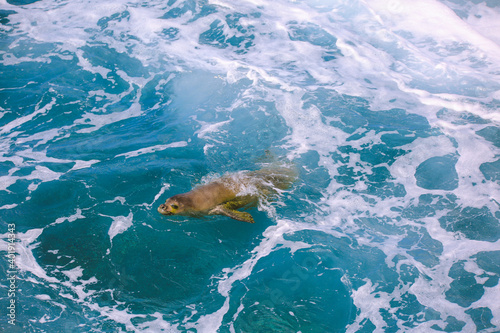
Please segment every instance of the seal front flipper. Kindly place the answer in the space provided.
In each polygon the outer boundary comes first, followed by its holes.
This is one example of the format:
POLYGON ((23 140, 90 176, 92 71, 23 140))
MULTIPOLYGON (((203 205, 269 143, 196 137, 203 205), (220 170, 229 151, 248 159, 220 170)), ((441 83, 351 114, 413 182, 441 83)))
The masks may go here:
POLYGON ((251 223, 255 223, 254 219, 253 218, 250 214, 246 212, 242 212, 232 209, 230 209, 228 204, 222 204, 224 205, 219 205, 209 211, 210 216, 211 215, 223 215, 231 218, 236 220, 251 223))

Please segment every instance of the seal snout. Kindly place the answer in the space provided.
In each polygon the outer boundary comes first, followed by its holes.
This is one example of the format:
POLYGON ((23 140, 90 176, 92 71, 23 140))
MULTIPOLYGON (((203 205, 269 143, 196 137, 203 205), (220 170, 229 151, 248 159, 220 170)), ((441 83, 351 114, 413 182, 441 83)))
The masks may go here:
POLYGON ((173 213, 172 212, 167 210, 167 206, 168 205, 162 204, 158 207, 158 211, 160 214, 167 215, 173 215, 173 213))

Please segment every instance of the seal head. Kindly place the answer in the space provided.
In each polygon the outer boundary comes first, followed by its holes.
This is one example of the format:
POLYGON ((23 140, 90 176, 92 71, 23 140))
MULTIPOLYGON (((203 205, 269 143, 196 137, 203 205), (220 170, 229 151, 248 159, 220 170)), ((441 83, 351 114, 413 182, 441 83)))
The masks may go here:
POLYGON ((184 197, 181 195, 176 195, 166 200, 166 202, 158 207, 158 212, 164 215, 176 215, 185 213, 189 211, 189 203, 186 197, 184 197))

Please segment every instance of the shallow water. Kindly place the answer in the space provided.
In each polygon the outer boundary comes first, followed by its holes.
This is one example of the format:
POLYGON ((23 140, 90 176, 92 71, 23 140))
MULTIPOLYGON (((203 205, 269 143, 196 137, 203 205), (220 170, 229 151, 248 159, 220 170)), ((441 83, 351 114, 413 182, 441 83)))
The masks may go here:
POLYGON ((314 0, 184 1, 0 0, 0 253, 0 328, 10 332, 393 332, 495 332, 500 330, 499 286, 500 268, 500 119, 500 4, 494 1, 332 1, 314 0), (249 210, 257 221, 253 225, 218 216, 199 218, 161 216, 155 208, 169 197, 228 172, 257 169, 267 151, 292 161, 300 173, 295 185, 276 200, 249 210), (15 300, 14 312, 7 308, 15 300))

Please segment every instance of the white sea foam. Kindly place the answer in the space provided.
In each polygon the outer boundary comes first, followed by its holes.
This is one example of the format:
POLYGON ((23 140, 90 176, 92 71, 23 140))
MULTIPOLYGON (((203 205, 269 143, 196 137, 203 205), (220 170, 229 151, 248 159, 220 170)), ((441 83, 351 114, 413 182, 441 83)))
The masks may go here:
MULTIPOLYGON (((108 234, 110 238, 110 242, 112 242, 113 238, 117 235, 122 233, 132 226, 133 218, 133 213, 131 213, 127 216, 116 216, 118 217, 107 216, 113 219, 113 221, 108 231, 108 234)), ((103 215, 101 216, 105 216, 107 215, 103 215)))
POLYGON ((500 11, 498 8, 494 8, 488 7, 486 3, 479 3, 471 8, 466 19, 467 23, 474 28, 474 30, 491 40, 498 45, 500 45, 500 36, 495 32, 500 30, 500 23, 498 20, 498 16, 500 15, 500 11))
POLYGON ((146 204, 145 202, 144 206, 151 208, 155 203, 163 194, 167 190, 172 186, 169 184, 163 184, 163 185, 160 190, 159 193, 156 194, 152 203, 150 204, 146 204))
MULTIPOLYGON (((220 128, 226 124, 230 122, 229 120, 215 123, 210 123, 198 120, 197 121, 201 126, 201 128, 196 131, 195 134, 201 139, 205 139, 211 133, 217 132, 217 133, 221 131, 220 128)), ((220 143, 220 141, 214 140, 216 142, 220 143)), ((193 118, 196 120, 196 117, 193 118)))
MULTIPOLYGON (((17 204, 12 204, 8 205, 4 205, 0 207, 0 210, 6 209, 4 210, 12 209, 18 206, 17 204)), ((1 178, 0 181, 1 183, 1 178)))
MULTIPOLYGON (((436 215, 417 220, 399 219, 399 227, 423 228, 444 247, 438 264, 429 269, 396 245, 405 235, 383 235, 384 241, 374 242, 359 219, 365 217, 396 219, 400 214, 392 208, 407 208, 423 194, 457 195, 457 205, 481 208, 485 206, 493 213, 500 209, 490 198, 500 198, 499 183, 485 180, 479 166, 498 159, 499 150, 474 132, 500 121, 498 110, 486 108, 483 104, 500 95, 487 85, 498 82, 499 57, 498 8, 489 8, 485 3, 472 5, 467 19, 462 19, 443 3, 436 1, 384 1, 354 2, 350 11, 345 2, 254 1, 210 1, 219 11, 197 19, 190 12, 171 19, 159 19, 166 12, 163 2, 150 2, 150 7, 119 1, 104 2, 74 1, 66 3, 36 2, 28 6, 12 6, 1 0, 2 6, 19 12, 8 17, 19 23, 17 29, 38 42, 53 42, 75 55, 81 70, 107 78, 112 69, 92 64, 80 48, 90 40, 107 45, 118 52, 126 52, 146 65, 158 66, 160 56, 167 58, 172 69, 184 71, 193 69, 214 72, 231 84, 247 77, 252 86, 240 95, 241 99, 260 99, 272 102, 290 130, 284 146, 292 160, 312 151, 319 155, 318 165, 328 172, 330 183, 322 190, 321 211, 313 211, 307 219, 314 222, 279 220, 264 232, 262 241, 253 249, 251 258, 224 270, 217 290, 226 300, 216 312, 201 316, 195 324, 188 321, 187 326, 203 331, 216 331, 232 303, 231 291, 235 283, 249 278, 259 260, 268 256, 278 248, 289 248, 291 253, 311 245, 305 243, 286 241, 283 236, 296 231, 312 229, 337 237, 355 237, 359 244, 380 249, 386 256, 386 265, 399 271, 403 262, 417 268, 420 274, 411 286, 400 283, 393 293, 380 292, 370 279, 351 293, 359 314, 347 331, 356 332, 367 318, 381 331, 387 325, 379 309, 393 311, 390 301, 400 298, 404 291, 415 295, 419 303, 440 312, 440 318, 420 324, 416 330, 425 331, 435 324, 442 327, 448 314, 466 323, 463 330, 474 331, 475 325, 462 307, 445 299, 452 280, 448 275, 451 266, 459 260, 465 261, 466 270, 479 276, 481 272, 470 259, 476 252, 497 250, 500 243, 469 240, 440 226, 439 220, 447 211, 435 211, 436 215), (399 148, 406 152, 392 163, 377 165, 388 168, 393 183, 404 185, 406 196, 383 198, 360 194, 368 188, 367 182, 360 180, 351 189, 335 181, 341 165, 330 158, 339 147, 364 148, 380 143, 382 132, 358 130, 359 140, 348 140, 353 134, 331 126, 325 120, 323 107, 305 103, 304 96, 321 87, 340 94, 363 97, 373 112, 398 107, 425 117, 437 134, 419 138, 399 148), (217 19, 224 23, 227 15, 236 11, 246 14, 261 13, 258 19, 250 15, 240 20, 241 25, 254 35, 253 46, 241 53, 235 53, 232 47, 225 48, 199 43, 199 36, 217 19), (458 187, 452 191, 423 189, 417 185, 415 174, 418 166, 430 158, 452 154, 457 156, 458 187), (337 39, 336 46, 342 54, 333 62, 323 62, 324 46, 290 38, 292 20, 302 27, 313 22, 337 39), (437 113, 442 107, 457 113, 465 111, 492 123, 486 125, 471 124, 457 125, 438 117, 437 113), (465 77, 471 77, 487 83, 474 91, 482 97, 462 95, 459 89, 446 88, 465 77), (130 18, 108 22, 114 34, 91 35, 100 19, 126 11, 130 12, 130 18), (180 29, 175 40, 164 41, 159 35, 166 28, 180 29), (459 45, 465 49, 456 55, 443 55, 449 45, 459 45), (137 38, 124 43, 119 37, 128 34, 137 38), (406 257, 396 264, 392 261, 398 254, 406 257), (437 93, 427 86, 438 86, 437 93)), ((25 144, 35 140, 38 147, 63 136, 61 131, 53 129, 18 138, 19 128, 49 111, 55 105, 53 101, 44 106, 37 106, 34 112, 4 125, 0 130, 6 137, 0 143, 2 153, 0 160, 14 163, 8 174, 0 177, 0 190, 6 191, 21 178, 33 181, 29 191, 36 191, 38 181, 55 181, 63 175, 37 163, 75 163, 71 171, 92 166, 100 161, 72 161, 47 157, 47 152, 38 152, 28 149, 14 156, 4 153, 12 143, 25 144), (13 175, 26 164, 37 166, 27 177, 13 175)), ((90 280, 82 281, 82 267, 64 272, 69 280, 65 285, 79 296, 65 296, 133 330, 172 329, 160 313, 154 313, 154 320, 137 325, 132 323, 132 318, 143 317, 115 307, 101 307, 90 300, 90 293, 82 289, 90 280)), ((109 114, 105 106, 118 103, 131 89, 119 95, 97 91, 88 92, 89 96, 98 96, 109 102, 101 109, 90 110, 63 130, 78 128, 78 135, 92 134, 107 125, 142 116, 143 112, 137 98, 131 108, 109 114)), ((34 229, 20 236, 20 268, 49 283, 60 285, 62 281, 49 276, 37 262, 32 253, 42 229, 34 229)), ((194 119, 202 126, 195 134, 206 140, 205 155, 219 142, 228 121, 209 123, 194 119)), ((485 295, 470 307, 489 307, 493 315, 492 324, 500 326, 500 311, 490 305, 499 297, 498 288, 485 288, 485 295)), ((129 229, 134 218, 131 213, 127 216, 109 216, 113 221, 108 231, 110 240, 129 229)), ((348 160, 343 165, 370 175, 374 166, 362 160, 358 152, 342 154, 348 160)), ((188 146, 184 140, 172 144, 156 145, 117 155, 130 158, 171 148, 188 146)), ((28 61, 47 62, 52 54, 35 58, 16 57, 6 49, 3 63, 8 66, 28 61)), ((121 78, 141 88, 146 80, 116 71, 121 78)), ((52 225, 84 218, 79 208, 74 215, 57 219, 52 225)), ((228 35, 240 33, 223 23, 222 32, 228 35)), ((153 203, 168 189, 169 184, 162 186, 153 203)), ((0 207, 13 210, 16 203, 0 207)), ((242 312, 241 303, 233 320, 242 312)), ((401 330, 405 329, 400 319, 397 324, 401 330)))
MULTIPOLYGON (((32 180, 39 180, 43 182, 47 182, 59 179, 62 173, 55 172, 43 166, 36 166, 34 171, 30 175, 24 176, 12 176, 14 175, 4 176, 0 177, 0 191, 8 191, 8 188, 19 180, 21 179, 32 180)), ((10 175, 11 174, 19 169, 15 168, 9 171, 10 175)))
POLYGON ((158 312, 149 315, 155 318, 154 320, 145 322, 141 324, 137 325, 137 328, 142 331, 164 332, 163 331, 174 333, 177 332, 181 332, 181 330, 178 330, 176 326, 169 323, 163 319, 163 314, 158 312))
POLYGON ((111 203, 118 202, 122 205, 124 205, 126 201, 127 200, 123 197, 119 196, 111 200, 107 200, 103 202, 106 203, 111 203))
POLYGON ((109 114, 102 114, 88 113, 84 114, 82 118, 76 121, 75 120, 75 125, 83 124, 84 125, 91 125, 91 127, 87 127, 76 131, 79 133, 90 133, 96 131, 105 126, 111 124, 127 119, 141 116, 143 113, 141 107, 138 103, 134 103, 131 107, 124 111, 120 112, 116 112, 109 114))
POLYGON ((28 115, 17 118, 9 123, 1 127, 0 134, 4 135, 11 132, 14 129, 30 121, 39 115, 43 115, 47 113, 56 103, 56 99, 54 97, 50 102, 42 107, 38 104, 35 108, 34 112, 28 115))
POLYGON ((420 164, 431 157, 448 155, 455 152, 455 148, 452 143, 447 137, 439 136, 440 137, 419 138, 410 144, 403 147, 410 152, 400 157, 389 167, 391 173, 399 182, 403 183, 409 196, 416 197, 429 191, 417 186, 415 177, 416 169, 420 164))
POLYGON ((16 237, 20 242, 16 244, 16 251, 18 255, 16 259, 17 268, 22 271, 29 272, 49 283, 57 283, 60 281, 58 279, 47 275, 46 271, 39 265, 37 261, 32 252, 38 245, 38 243, 34 243, 43 231, 43 229, 31 229, 24 233, 17 233, 16 237))
POLYGON ((323 122, 320 110, 316 106, 311 107, 306 110, 303 109, 302 94, 298 92, 294 94, 284 94, 281 101, 278 101, 277 108, 291 129, 292 133, 288 136, 288 145, 295 149, 289 154, 288 158, 293 158, 310 150, 316 150, 322 156, 327 156, 331 151, 335 151, 339 144, 346 140, 349 135, 341 130, 332 127, 327 125, 323 122))
POLYGON ((34 296, 38 299, 43 300, 49 300, 52 298, 48 295, 42 294, 41 294, 34 296))
POLYGON ((367 4, 372 7, 376 12, 380 14, 394 26, 390 27, 394 30, 403 30, 410 31, 414 34, 418 34, 424 38, 432 37, 435 41, 460 41, 474 45, 481 51, 485 52, 493 59, 497 60, 500 53, 500 46, 496 43, 474 29, 464 21, 459 18, 450 8, 438 1, 432 0, 419 1, 418 3, 408 0, 398 0, 389 2, 383 1, 371 1, 367 4), (416 12, 424 15, 415 15, 416 12))
POLYGON ((276 225, 271 226, 266 229, 263 234, 265 238, 261 242, 261 243, 252 250, 252 257, 241 264, 233 268, 223 270, 223 276, 218 283, 218 292, 225 298, 225 302, 216 312, 202 316, 193 324, 187 325, 188 328, 195 328, 203 332, 211 332, 220 327, 223 318, 227 313, 229 309, 230 296, 229 294, 234 283, 238 281, 243 281, 249 277, 260 259, 264 258, 279 248, 288 248, 292 254, 297 250, 309 248, 311 245, 307 243, 286 241, 283 237, 286 233, 292 233, 300 228, 294 222, 285 220, 278 220, 276 225))
POLYGON ((184 147, 188 145, 189 144, 185 141, 181 141, 163 145, 157 145, 129 152, 116 155, 116 157, 124 156, 125 158, 129 158, 139 156, 145 154, 149 154, 164 150, 171 148, 175 148, 184 147))
POLYGON ((68 217, 63 217, 57 218, 55 222, 52 223, 48 226, 52 226, 63 223, 67 221, 69 222, 73 222, 77 220, 78 219, 82 219, 86 217, 82 215, 82 210, 78 208, 76 210, 76 213, 68 217))
MULTIPOLYGON (((62 297, 66 299, 65 302, 71 301, 80 304, 93 311, 97 311, 102 316, 124 325, 127 329, 136 331, 136 326, 132 323, 132 319, 137 318, 143 318, 146 316, 134 314, 126 309, 119 310, 118 305, 112 306, 101 306, 92 300, 92 296, 96 291, 88 287, 98 282, 94 276, 86 280, 82 279, 84 270, 80 265, 68 270, 62 270, 62 272, 69 280, 61 280, 55 277, 49 276, 45 270, 38 264, 33 254, 33 250, 38 247, 37 239, 42 233, 44 229, 32 229, 24 233, 16 233, 16 251, 18 254, 16 257, 17 268, 22 272, 28 272, 34 275, 35 278, 28 277, 27 280, 35 284, 45 283, 48 288, 55 290, 62 297), (70 290, 76 297, 66 291, 70 290)), ((55 318, 51 318, 45 314, 37 321, 44 323, 57 320, 68 306, 55 301, 45 294, 34 295, 39 300, 46 301, 61 308, 61 314, 55 318)), ((164 321, 160 316, 156 315, 157 319, 149 324, 147 323, 142 324, 143 327, 166 327, 174 331, 175 327, 164 321)), ((6 235, 1 235, 0 240, 0 251, 7 251, 6 235)), ((130 216, 123 219, 131 219, 130 216)))
MULTIPOLYGON (((456 168, 459 178, 459 187, 452 192, 457 195, 461 204, 480 208, 486 205, 493 211, 499 210, 490 200, 491 196, 498 197, 498 186, 491 182, 485 182, 479 168, 483 163, 495 161, 498 151, 472 132, 481 128, 476 126, 456 126, 436 118, 435 113, 440 110, 418 107, 408 111, 418 113, 428 118, 430 124, 441 129, 444 135, 420 138, 402 147, 408 153, 397 158, 393 165, 386 165, 397 183, 403 184, 407 193, 404 198, 378 199, 373 205, 352 192, 339 191, 339 185, 332 182, 323 202, 332 209, 331 217, 320 219, 319 226, 323 232, 330 233, 330 227, 344 225, 347 231, 349 227, 357 228, 352 216, 362 217, 361 211, 371 212, 369 216, 385 216, 394 218, 400 215, 391 208, 406 205, 412 200, 426 193, 446 195, 448 191, 424 189, 418 186, 415 178, 416 168, 423 162, 432 157, 455 154, 459 156, 456 168)), ((459 260, 467 260, 477 252, 492 250, 497 246, 487 242, 457 239, 455 234, 442 230, 436 217, 423 220, 432 237, 445 245, 439 265, 430 270, 414 259, 410 259, 409 263, 424 273, 408 290, 417 296, 421 303, 440 310, 445 319, 447 314, 465 322, 465 330, 474 329, 474 324, 459 306, 447 300, 444 294, 452 280, 447 276, 452 264, 459 260), (442 284, 434 283, 442 280, 442 284)), ((315 106, 303 109, 301 98, 303 92, 294 88, 294 93, 278 93, 286 97, 276 103, 278 109, 292 131, 288 139, 288 146, 294 148, 290 154, 291 159, 311 150, 318 152, 320 156, 320 164, 326 167, 332 177, 337 175, 337 166, 327 158, 338 146, 346 145, 357 147, 380 142, 380 134, 369 133, 361 140, 346 142, 350 134, 326 125, 321 119, 321 113, 315 106)), ((420 36, 432 36, 437 40, 450 38, 472 44, 492 59, 498 59, 498 45, 479 35, 446 7, 435 1, 427 1, 418 5, 408 2, 397 2, 388 7, 388 3, 376 2, 369 3, 377 14, 388 15, 382 11, 391 12, 392 30, 404 29, 408 31, 418 32, 420 36), (443 30, 443 16, 447 24, 443 30), (424 14, 415 16, 415 11, 424 14), (427 16, 429 10, 434 11, 427 16)), ((410 103, 417 101, 422 104, 471 112, 486 119, 495 120, 496 113, 488 111, 474 103, 466 102, 461 95, 433 94, 420 89, 409 88, 407 76, 398 76, 384 68, 391 65, 392 61, 380 62, 381 58, 371 47, 353 47, 342 40, 336 44, 344 50, 352 49, 351 56, 361 66, 363 73, 355 66, 347 66, 348 59, 341 59, 344 63, 342 70, 345 75, 350 68, 357 79, 348 82, 336 91, 361 96, 374 95, 361 86, 356 89, 350 84, 359 82, 360 75, 369 75, 378 71, 387 76, 388 82, 394 81, 402 93, 392 92, 382 96, 387 100, 395 96, 410 103)), ((368 317, 376 327, 385 327, 385 322, 380 313, 380 309, 391 309, 390 301, 400 296, 403 289, 397 289, 392 295, 375 291, 375 286, 368 280, 364 286, 353 292, 354 303, 360 310, 360 314, 349 330, 353 332, 360 328, 360 323, 368 317)), ((259 259, 268 256, 274 246, 262 248, 264 243, 276 244, 269 238, 254 249, 255 255, 243 264, 225 272, 225 277, 219 284, 219 292, 226 298, 235 280, 243 280, 251 274, 252 268, 259 259)), ((394 265, 390 261, 401 251, 396 247, 400 238, 377 245, 387 256, 388 265, 394 265)), ((261 70, 256 75, 265 80, 281 83, 281 88, 289 90, 289 86, 282 81, 275 81, 261 70)), ((380 97, 375 95, 371 105, 375 111, 388 102, 380 102, 380 97)), ((336 77, 328 74, 326 80, 311 70, 313 77, 320 83, 336 77)), ((351 153, 349 165, 355 167, 361 162, 351 153)), ((369 246, 375 246, 370 240, 358 237, 358 241, 369 246)), ((212 319, 215 325, 219 322, 221 314, 217 311, 212 319)), ((440 320, 421 325, 422 329, 428 328, 440 320)), ((266 68, 274 62, 268 60, 259 64, 266 68)), ((314 56, 313 49, 303 48, 300 50, 314 56)), ((206 322, 210 319, 205 316, 199 322, 206 322)), ((227 309, 224 304, 220 310, 226 313, 227 309)), ((273 237, 281 234, 273 229, 273 237)), ((403 323, 399 322, 400 329, 404 329, 403 323)), ((412 226, 414 221, 404 221, 412 226)))
POLYGON ((62 273, 67 276, 70 280, 71 281, 76 281, 82 277, 83 275, 83 269, 79 266, 67 271, 63 271, 62 273))

